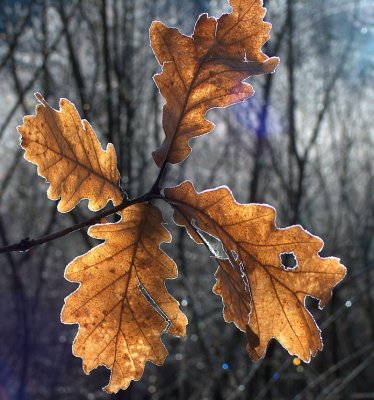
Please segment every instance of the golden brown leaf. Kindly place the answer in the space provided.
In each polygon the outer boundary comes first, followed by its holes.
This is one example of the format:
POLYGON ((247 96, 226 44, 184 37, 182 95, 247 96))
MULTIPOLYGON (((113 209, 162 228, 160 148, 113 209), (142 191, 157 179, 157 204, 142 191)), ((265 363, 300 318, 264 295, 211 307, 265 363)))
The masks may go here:
POLYGON ((60 111, 53 109, 43 98, 40 94, 35 94, 40 103, 36 108, 36 116, 25 116, 23 125, 17 128, 22 138, 21 145, 26 150, 25 158, 38 166, 38 174, 46 179, 50 184, 48 191, 48 197, 53 200, 60 200, 58 207, 59 212, 66 212, 71 210, 83 199, 89 199, 89 209, 96 211, 104 207, 110 199, 115 204, 119 204, 123 198, 119 186, 120 177, 116 164, 116 154, 112 144, 108 144, 107 149, 103 150, 90 124, 85 120, 81 120, 75 106, 66 99, 60 99, 60 111))
POLYGON ((248 349, 253 360, 261 359, 265 354, 268 342, 273 338, 277 339, 291 354, 295 354, 307 362, 322 346, 320 331, 311 315, 305 307, 305 297, 309 296, 319 299, 319 308, 324 307, 332 295, 331 290, 345 275, 346 270, 336 258, 323 258, 318 255, 323 246, 322 240, 297 226, 280 229, 275 226, 275 210, 270 206, 255 204, 238 204, 227 187, 197 193, 190 182, 185 182, 175 188, 165 189, 165 195, 175 208, 175 221, 180 225, 186 226, 191 236, 198 242, 202 242, 196 227, 219 239, 227 255, 227 259, 218 259, 219 267, 216 274, 217 282, 214 288, 214 292, 222 296, 224 304, 224 317, 227 322, 234 322, 238 328, 246 332, 248 340, 248 349), (282 253, 293 253, 297 259, 297 267, 289 269, 282 265, 281 258, 282 253))
POLYGON ((279 59, 275 57, 269 59, 265 54, 261 52, 261 48, 268 39, 271 25, 263 21, 265 11, 260 0, 231 0, 232 12, 221 16, 218 20, 203 13, 197 22, 192 37, 181 34, 177 29, 170 28, 159 22, 153 22, 150 31, 151 45, 157 58, 163 69, 162 73, 155 76, 155 80, 166 102, 163 111, 163 124, 166 137, 160 148, 152 154, 158 166, 166 162, 175 163, 183 161, 191 151, 188 142, 191 138, 210 132, 215 125, 205 118, 206 111, 214 107, 224 107, 241 101, 251 96, 254 92, 251 86, 242 81, 254 75, 273 72, 278 64, 279 59))
POLYGON ((145 362, 149 360, 159 365, 163 363, 167 352, 159 337, 165 329, 175 336, 184 336, 187 320, 185 316, 179 309, 179 303, 167 292, 164 280, 177 277, 176 265, 159 247, 162 242, 170 242, 171 237, 169 233, 162 225, 163 220, 160 211, 151 204, 144 203, 133 205, 121 212, 121 222, 95 226, 89 229, 90 236, 106 241, 84 255, 77 258, 67 267, 65 276, 68 280, 81 283, 80 287, 67 298, 62 313, 62 321, 66 323, 79 323, 79 330, 73 345, 73 353, 83 359, 83 367, 86 373, 100 365, 104 365, 111 370, 111 378, 106 390, 111 393, 127 388, 131 381, 140 379, 144 369, 145 362), (158 311, 151 304, 157 304, 158 311))

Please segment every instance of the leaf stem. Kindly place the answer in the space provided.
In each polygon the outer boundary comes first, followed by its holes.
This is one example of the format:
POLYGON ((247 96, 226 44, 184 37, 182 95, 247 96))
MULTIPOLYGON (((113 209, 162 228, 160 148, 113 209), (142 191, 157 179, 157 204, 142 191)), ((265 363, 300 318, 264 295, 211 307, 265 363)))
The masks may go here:
POLYGON ((168 166, 168 162, 169 161, 165 160, 162 165, 161 167, 158 175, 155 182, 152 187, 149 193, 152 194, 160 194, 161 188, 161 183, 163 179, 166 172, 167 164, 168 166))

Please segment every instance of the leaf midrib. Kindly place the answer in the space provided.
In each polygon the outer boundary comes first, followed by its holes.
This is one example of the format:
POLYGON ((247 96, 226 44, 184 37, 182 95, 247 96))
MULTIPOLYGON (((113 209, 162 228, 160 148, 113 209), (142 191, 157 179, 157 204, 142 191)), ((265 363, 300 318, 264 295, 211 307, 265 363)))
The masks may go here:
MULTIPOLYGON (((195 84, 198 77, 201 69, 204 64, 209 61, 209 56, 212 52, 218 45, 217 32, 215 32, 214 36, 215 40, 213 45, 211 46, 203 57, 198 58, 198 65, 195 73, 187 89, 185 82, 182 77, 176 62, 168 44, 164 39, 163 35, 162 35, 158 29, 159 34, 164 44, 168 49, 169 53, 174 61, 172 61, 174 64, 182 83, 186 90, 186 96, 182 106, 181 112, 178 118, 176 126, 173 132, 169 141, 169 145, 164 159, 161 164, 161 168, 167 164, 169 159, 170 154, 179 131, 180 126, 183 119, 186 114, 186 108, 190 97, 192 92, 195 88, 195 84)), ((236 27, 245 16, 252 8, 254 4, 252 4, 250 8, 239 18, 237 22, 232 25, 222 36, 220 40, 227 35, 230 31, 236 27)), ((188 37, 192 39, 195 50, 197 56, 195 41, 193 35, 188 37)), ((218 27, 219 22, 219 19, 215 21, 218 27)), ((186 157, 184 157, 184 158, 178 162, 182 162, 186 157)))
MULTIPOLYGON (((48 152, 49 151, 59 156, 63 160, 67 160, 77 165, 91 174, 102 180, 103 180, 108 183, 112 186, 117 190, 119 195, 119 188, 117 184, 108 178, 106 176, 99 173, 94 169, 91 169, 86 165, 82 163, 76 158, 74 159, 68 156, 60 151, 56 151, 56 150, 49 147, 47 145, 36 140, 31 141, 41 146, 46 148, 48 152)), ((26 148, 26 153, 30 150, 26 148)), ((74 151, 73 154, 75 155, 74 151)))

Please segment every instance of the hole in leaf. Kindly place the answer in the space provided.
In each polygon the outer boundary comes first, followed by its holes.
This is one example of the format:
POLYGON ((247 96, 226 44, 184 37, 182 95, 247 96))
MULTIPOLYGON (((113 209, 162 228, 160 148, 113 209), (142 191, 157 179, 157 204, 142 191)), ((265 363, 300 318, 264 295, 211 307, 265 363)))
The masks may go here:
POLYGON ((170 326, 171 326, 171 322, 168 317, 165 313, 156 302, 152 297, 147 290, 139 280, 138 282, 138 287, 144 296, 155 310, 157 312, 164 318, 167 323, 167 325, 165 329, 166 331, 169 330, 170 326))
POLYGON ((197 226, 196 221, 192 220, 192 224, 198 232, 200 237, 204 242, 208 248, 211 253, 213 257, 224 259, 227 259, 228 257, 226 253, 223 248, 221 241, 219 240, 215 237, 202 230, 197 226))
POLYGON ((232 250, 231 251, 232 255, 235 261, 237 261, 239 257, 238 253, 236 251, 232 250))
POLYGON ((281 253, 280 255, 281 263, 285 270, 291 270, 295 269, 298 265, 298 262, 296 256, 293 252, 287 252, 285 253, 281 253))

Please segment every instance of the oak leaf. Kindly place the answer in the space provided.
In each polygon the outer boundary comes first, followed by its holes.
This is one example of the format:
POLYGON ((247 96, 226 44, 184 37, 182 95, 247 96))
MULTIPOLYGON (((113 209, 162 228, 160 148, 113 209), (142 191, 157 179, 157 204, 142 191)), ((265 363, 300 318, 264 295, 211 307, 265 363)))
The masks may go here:
POLYGON ((88 205, 91 210, 96 211, 103 208, 111 199, 115 205, 120 203, 123 196, 119 187, 120 176, 117 167, 115 150, 112 144, 108 144, 107 149, 103 150, 90 124, 85 120, 81 120, 75 106, 66 99, 60 99, 60 111, 53 109, 40 94, 35 94, 40 103, 36 108, 36 115, 25 117, 22 126, 17 127, 21 137, 21 144, 25 151, 25 158, 38 166, 38 174, 46 179, 50 184, 48 191, 48 197, 53 200, 60 200, 58 207, 59 212, 67 212, 74 208, 82 199, 89 199, 88 205))
POLYGON ((89 234, 93 237, 106 241, 78 258, 67 266, 65 276, 69 281, 80 282, 80 287, 72 294, 65 299, 65 305, 62 312, 62 322, 67 323, 79 323, 79 330, 73 345, 74 354, 82 358, 84 371, 88 373, 99 365, 104 365, 112 371, 110 381, 105 390, 110 393, 127 388, 131 381, 140 379, 144 369, 145 362, 149 360, 159 365, 163 363, 167 352, 159 336, 166 330, 176 336, 185 336, 187 320, 179 308, 179 304, 168 292, 165 286, 165 279, 175 278, 177 274, 176 264, 159 248, 161 242, 170 242, 171 236, 164 226, 161 214, 157 208, 148 203, 134 204, 120 213, 122 219, 118 222, 90 227, 89 234))
POLYGON ((260 0, 231 0, 232 13, 223 15, 218 20, 203 13, 197 21, 192 37, 184 35, 174 28, 170 28, 159 22, 153 22, 150 31, 151 45, 156 56, 163 69, 162 73, 155 76, 155 81, 166 101, 163 111, 163 125, 166 137, 160 148, 153 153, 153 158, 159 167, 166 163, 177 163, 182 161, 192 152, 187 142, 192 138, 210 132, 215 125, 205 118, 206 111, 214 107, 225 107, 244 100, 251 96, 254 92, 251 86, 242 81, 254 75, 273 72, 280 61, 277 57, 269 58, 260 50, 268 39, 271 25, 263 21, 265 11, 260 0))
POLYGON ((165 189, 165 196, 175 209, 174 218, 177 224, 185 226, 192 237, 199 243, 204 242, 199 230, 204 231, 220 240, 228 258, 216 260, 220 263, 216 275, 215 293, 221 295, 224 303, 224 317, 227 322, 234 322, 237 327, 247 333, 248 343, 248 350, 253 360, 258 360, 264 357, 268 343, 274 337, 289 351, 307 362, 322 346, 320 331, 305 305, 306 295, 319 299, 319 307, 323 308, 330 299, 332 289, 345 275, 346 271, 336 258, 323 258, 318 255, 323 246, 322 240, 306 231, 300 226, 293 226, 283 229, 277 228, 275 222, 275 209, 266 205, 237 203, 227 187, 223 187, 198 193, 188 181, 174 188, 165 189), (283 253, 293 253, 298 261, 296 267, 292 268, 282 265, 281 257, 283 253))

